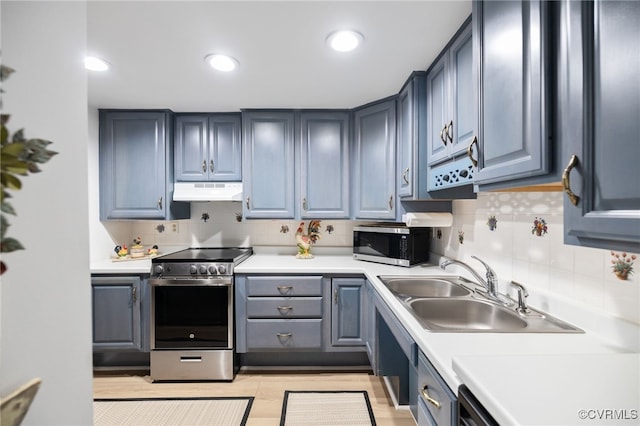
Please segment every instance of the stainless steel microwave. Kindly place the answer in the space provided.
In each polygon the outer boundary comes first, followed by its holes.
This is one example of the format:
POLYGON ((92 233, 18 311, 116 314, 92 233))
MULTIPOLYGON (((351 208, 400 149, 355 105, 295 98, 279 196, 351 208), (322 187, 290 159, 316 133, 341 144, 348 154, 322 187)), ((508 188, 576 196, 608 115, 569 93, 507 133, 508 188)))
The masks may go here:
POLYGON ((354 259, 408 267, 417 264, 427 262, 429 258, 429 251, 431 228, 424 227, 414 228, 407 227, 404 223, 381 223, 356 226, 353 230, 353 255, 354 259))

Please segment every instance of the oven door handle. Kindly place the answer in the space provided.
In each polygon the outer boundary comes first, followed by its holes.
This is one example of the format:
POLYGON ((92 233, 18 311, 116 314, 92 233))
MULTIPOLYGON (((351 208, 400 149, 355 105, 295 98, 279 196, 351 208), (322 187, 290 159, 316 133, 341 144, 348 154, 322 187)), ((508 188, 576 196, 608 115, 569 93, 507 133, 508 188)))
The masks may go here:
POLYGON ((225 277, 223 278, 152 278, 148 280, 150 286, 174 286, 178 285, 193 286, 233 286, 233 277, 225 277))

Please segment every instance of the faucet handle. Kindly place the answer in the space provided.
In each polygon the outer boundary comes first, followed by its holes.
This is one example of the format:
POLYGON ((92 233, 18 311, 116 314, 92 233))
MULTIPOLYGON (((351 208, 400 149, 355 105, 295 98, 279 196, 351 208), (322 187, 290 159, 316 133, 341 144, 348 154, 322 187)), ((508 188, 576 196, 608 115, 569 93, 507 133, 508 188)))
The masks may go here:
POLYGON ((517 292, 517 311, 521 313, 526 314, 530 312, 530 310, 527 305, 526 300, 529 294, 525 287, 521 284, 512 280, 509 285, 510 288, 515 288, 517 292))

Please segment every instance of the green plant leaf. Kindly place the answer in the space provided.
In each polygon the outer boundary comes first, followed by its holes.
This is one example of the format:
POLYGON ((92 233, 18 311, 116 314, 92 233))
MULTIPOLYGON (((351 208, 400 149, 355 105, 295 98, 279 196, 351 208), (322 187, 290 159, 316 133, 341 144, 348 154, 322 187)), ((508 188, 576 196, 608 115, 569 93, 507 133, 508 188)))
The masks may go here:
POLYGON ((19 250, 24 250, 24 246, 18 241, 14 238, 9 237, 7 238, 3 238, 0 242, 0 251, 4 253, 7 252, 11 252, 19 250))
POLYGON ((12 205, 9 203, 3 200, 1 205, 0 210, 1 211, 8 214, 16 215, 16 213, 12 205))
POLYGON ((21 129, 17 131, 13 134, 12 141, 14 143, 24 142, 25 140, 24 133, 24 129, 21 129))
POLYGON ((0 152, 4 155, 12 155, 16 157, 19 157, 25 150, 26 149, 25 144, 21 143, 13 142, 3 146, 0 152))
POLYGON ((4 239, 6 232, 6 231, 10 225, 6 219, 6 217, 4 215, 0 214, 0 239, 4 239))
POLYGON ((9 135, 8 129, 2 124, 1 128, 0 129, 0 142, 3 147, 6 143, 7 143, 9 135))
POLYGON ((9 189, 16 190, 20 190, 22 186, 21 181, 16 177, 9 173, 1 172, 0 173, 0 181, 3 187, 7 187, 9 189))
POLYGON ((15 70, 5 65, 0 65, 0 81, 3 81, 7 79, 15 70))

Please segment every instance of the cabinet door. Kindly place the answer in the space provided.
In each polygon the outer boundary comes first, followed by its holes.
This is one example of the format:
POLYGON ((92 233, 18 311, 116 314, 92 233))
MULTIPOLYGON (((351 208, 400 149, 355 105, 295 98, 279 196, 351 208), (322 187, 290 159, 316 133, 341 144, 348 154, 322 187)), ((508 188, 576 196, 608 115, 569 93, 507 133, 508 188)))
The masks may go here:
POLYGON ((352 346, 365 344, 364 323, 364 314, 363 309, 365 290, 363 278, 333 278, 332 283, 332 345, 345 345, 352 346))
POLYGON ((443 55, 430 69, 427 75, 427 143, 429 154, 429 164, 434 164, 444 160, 448 157, 447 143, 448 117, 448 71, 449 61, 447 55, 443 55))
POLYGON ((295 189, 294 172, 294 112, 276 112, 245 111, 242 116, 243 130, 243 141, 244 199, 244 217, 249 218, 294 218, 294 193, 295 189))
POLYGON ((165 168, 168 113, 152 111, 100 111, 100 141, 99 145, 100 173, 101 220, 118 219, 162 219, 166 218, 168 202, 165 181, 165 168))
POLYGON ((449 55, 450 59, 451 108, 452 120, 452 128, 447 131, 449 153, 452 157, 465 152, 473 139, 475 131, 475 118, 473 72, 472 26, 468 24, 459 35, 451 46, 449 55))
POLYGON ((236 114, 214 114, 209 117, 209 147, 208 166, 209 180, 218 181, 242 181, 241 164, 242 160, 241 153, 240 120, 240 115, 236 114))
POLYGON ((176 181, 206 181, 208 177, 208 119, 207 115, 178 115, 175 119, 175 177, 176 181))
POLYGON ((377 369, 376 330, 376 318, 375 297, 374 290, 371 283, 367 279, 366 284, 366 289, 364 306, 365 340, 366 350, 373 373, 376 374, 378 370, 377 369))
POLYGON ((640 3, 621 1, 562 2, 562 21, 567 23, 561 34, 560 75, 561 113, 563 113, 562 142, 567 149, 564 157, 565 165, 574 154, 578 163, 568 177, 567 185, 579 198, 574 206, 569 197, 564 197, 565 243, 640 253, 640 169, 637 164, 640 157, 640 46, 638 42, 640 38, 640 3))
POLYGON ((395 98, 382 101, 356 110, 354 118, 355 126, 354 161, 354 198, 355 208, 354 215, 356 219, 395 219, 395 121, 396 103, 395 98))
POLYGON ((550 170, 550 155, 551 151, 550 130, 551 104, 549 94, 550 81, 547 69, 549 65, 547 59, 548 49, 546 39, 548 31, 548 2, 542 1, 519 2, 501 1, 478 1, 473 3, 474 44, 478 100, 478 170, 474 181, 479 184, 510 181, 515 179, 547 174, 550 170))
POLYGON ((141 337, 140 294, 141 286, 139 277, 126 277, 92 277, 93 339, 93 345, 94 351, 114 350, 142 350, 141 337))
POLYGON ((349 116, 347 112, 302 112, 300 116, 300 167, 301 183, 299 204, 302 218, 349 218, 349 116))

